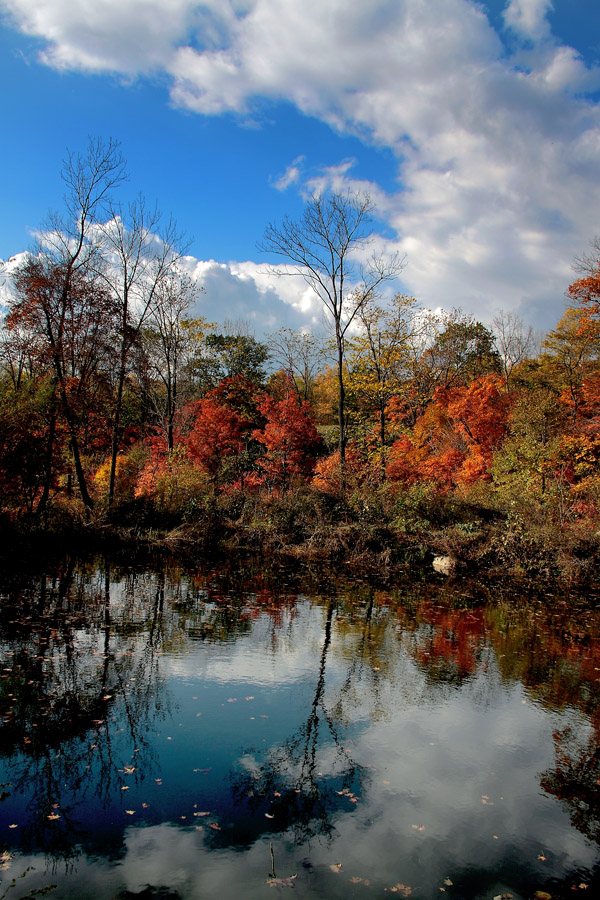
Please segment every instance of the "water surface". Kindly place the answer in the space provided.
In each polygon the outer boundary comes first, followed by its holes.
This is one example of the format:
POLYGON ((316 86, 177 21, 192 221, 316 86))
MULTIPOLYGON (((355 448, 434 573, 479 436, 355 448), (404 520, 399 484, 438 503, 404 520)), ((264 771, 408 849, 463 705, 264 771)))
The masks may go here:
POLYGON ((600 888, 600 618, 593 603, 541 591, 525 597, 438 578, 403 584, 392 590, 374 590, 364 581, 301 590, 293 579, 250 573, 234 565, 183 569, 165 562, 143 569, 70 559, 36 576, 6 576, 0 588, 0 895, 10 900, 54 884, 59 898, 259 898, 291 890, 304 897, 492 898, 506 893, 523 900, 542 890, 554 897, 598 896, 600 888))

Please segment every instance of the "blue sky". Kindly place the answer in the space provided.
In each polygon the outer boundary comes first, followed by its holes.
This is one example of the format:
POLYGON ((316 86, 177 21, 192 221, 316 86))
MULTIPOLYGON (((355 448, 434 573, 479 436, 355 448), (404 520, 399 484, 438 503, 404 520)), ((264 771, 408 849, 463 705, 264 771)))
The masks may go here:
POLYGON ((317 322, 321 311, 301 284, 268 276, 256 247, 267 222, 300 213, 305 193, 324 188, 368 190, 378 207, 378 247, 407 254, 407 265, 398 289, 414 294, 425 307, 460 307, 487 322, 499 308, 515 313, 537 326, 551 328, 562 313, 573 260, 600 231, 600 3, 590 0, 369 0, 208 0, 204 4, 183 0, 0 0, 0 77, 2 89, 0 260, 24 251, 49 209, 61 206, 60 166, 67 149, 84 150, 88 134, 119 139, 131 177, 120 199, 143 192, 191 236, 189 264, 206 284, 200 311, 212 319, 247 318, 259 332, 317 322))

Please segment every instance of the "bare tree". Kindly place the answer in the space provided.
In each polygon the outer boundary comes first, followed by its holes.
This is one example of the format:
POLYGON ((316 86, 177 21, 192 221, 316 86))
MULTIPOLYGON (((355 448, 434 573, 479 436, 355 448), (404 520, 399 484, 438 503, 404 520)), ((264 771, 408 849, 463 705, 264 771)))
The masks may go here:
POLYGON ((145 361, 153 381, 159 380, 160 390, 150 389, 147 394, 158 416, 165 426, 169 451, 174 447, 174 427, 176 412, 180 408, 182 400, 189 399, 189 391, 182 394, 180 385, 181 373, 193 356, 198 352, 201 341, 211 324, 202 318, 190 319, 188 315, 200 289, 195 280, 174 269, 161 283, 147 327, 143 331, 143 348, 145 361))
POLYGON ((342 488, 344 484, 345 453, 346 445, 344 359, 346 334, 359 311, 375 294, 382 284, 396 277, 404 266, 404 259, 397 255, 389 259, 374 255, 365 263, 360 260, 372 234, 370 230, 371 214, 374 208, 367 194, 348 193, 315 194, 308 200, 301 218, 295 221, 286 217, 280 225, 272 223, 267 226, 259 249, 280 257, 287 263, 284 269, 277 267, 272 270, 278 274, 300 275, 324 304, 334 333, 338 384, 338 414, 340 463, 342 488))
POLYGON ((129 368, 131 352, 140 335, 142 329, 159 304, 169 293, 167 285, 185 249, 182 238, 172 220, 162 227, 160 213, 156 207, 150 209, 141 196, 124 210, 116 206, 110 208, 110 219, 102 226, 101 234, 104 257, 103 278, 119 309, 118 357, 115 375, 115 398, 112 427, 111 460, 108 503, 112 505, 114 498, 117 457, 120 445, 124 386, 129 368))
POLYGON ((590 243, 591 250, 575 258, 573 265, 574 270, 584 276, 588 276, 597 277, 600 271, 600 236, 595 236, 590 243))
POLYGON ((301 398, 307 400, 311 399, 313 382, 326 357, 326 351, 323 341, 310 333, 297 332, 287 328, 283 328, 269 336, 268 346, 273 360, 280 364, 286 373, 292 380, 301 398))
POLYGON ((515 367, 536 352, 536 339, 532 326, 526 326, 522 319, 511 313, 500 310, 493 320, 493 330, 496 346, 501 360, 502 370, 507 391, 509 389, 511 373, 515 367))

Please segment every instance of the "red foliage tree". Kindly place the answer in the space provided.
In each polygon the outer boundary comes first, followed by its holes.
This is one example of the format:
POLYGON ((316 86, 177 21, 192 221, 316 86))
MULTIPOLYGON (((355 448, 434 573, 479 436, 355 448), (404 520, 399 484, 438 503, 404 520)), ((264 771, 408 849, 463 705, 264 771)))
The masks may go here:
POLYGON ((234 457, 242 450, 244 443, 244 433, 247 428, 247 423, 237 411, 220 404, 210 397, 206 397, 195 404, 196 412, 193 425, 184 442, 190 457, 216 480, 223 468, 224 459, 234 457))
POLYGON ((266 455, 258 460, 258 464, 265 474, 269 484, 285 490, 292 476, 308 476, 314 467, 316 453, 321 444, 321 438, 316 428, 312 409, 306 401, 300 401, 298 395, 290 390, 284 399, 276 400, 267 395, 259 405, 258 410, 265 419, 264 428, 255 430, 251 436, 266 448, 266 455))

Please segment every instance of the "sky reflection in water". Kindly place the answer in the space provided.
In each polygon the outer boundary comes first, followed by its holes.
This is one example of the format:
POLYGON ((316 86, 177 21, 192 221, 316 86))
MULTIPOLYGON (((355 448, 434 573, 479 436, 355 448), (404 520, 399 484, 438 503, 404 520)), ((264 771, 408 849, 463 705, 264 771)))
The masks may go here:
POLYGON ((217 573, 184 573, 174 568, 142 573, 71 563, 42 578, 18 580, 2 587, 0 711, 0 840, 2 891, 29 866, 35 867, 6 894, 8 900, 53 883, 58 898, 200 897, 259 897, 292 889, 304 897, 398 896, 484 898, 510 891, 516 899, 544 889, 554 897, 594 894, 600 884, 600 765, 598 758, 600 627, 597 613, 580 609, 573 615, 560 601, 532 600, 520 610, 510 598, 485 606, 449 603, 430 586, 380 594, 360 585, 312 596, 220 579, 217 573))

